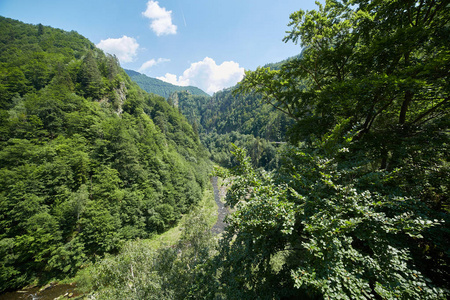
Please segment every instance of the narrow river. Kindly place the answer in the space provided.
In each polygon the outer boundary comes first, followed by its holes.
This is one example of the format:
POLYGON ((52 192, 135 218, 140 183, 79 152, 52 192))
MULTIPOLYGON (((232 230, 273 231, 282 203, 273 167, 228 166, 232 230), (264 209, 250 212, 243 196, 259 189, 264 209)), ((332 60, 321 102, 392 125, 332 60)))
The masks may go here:
POLYGON ((223 232, 226 226, 226 224, 224 221, 225 217, 228 213, 228 210, 226 206, 221 202, 221 198, 220 191, 218 185, 218 177, 212 177, 211 180, 214 192, 214 197, 218 207, 218 219, 215 225, 211 228, 212 233, 217 234, 219 234, 223 232))
POLYGON ((32 300, 30 299, 48 300, 52 300, 61 296, 65 295, 69 297, 74 297, 79 294, 75 291, 75 286, 67 284, 61 284, 59 285, 49 286, 48 288, 42 291, 38 291, 41 289, 38 287, 27 289, 23 289, 18 291, 5 293, 0 295, 0 300, 10 300, 25 299, 32 300))

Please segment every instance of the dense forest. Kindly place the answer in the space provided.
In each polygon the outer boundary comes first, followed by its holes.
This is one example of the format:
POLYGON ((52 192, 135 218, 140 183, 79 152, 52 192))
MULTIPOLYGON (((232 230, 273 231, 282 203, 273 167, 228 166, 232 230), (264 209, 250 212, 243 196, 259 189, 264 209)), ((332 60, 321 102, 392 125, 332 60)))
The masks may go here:
POLYGON ((199 138, 185 118, 162 97, 142 91, 120 67, 115 57, 105 54, 76 32, 67 32, 40 25, 29 25, 2 17, 0 23, 0 162, 0 290, 19 288, 36 279, 43 280, 47 277, 73 275, 82 265, 103 254, 116 252, 126 240, 148 237, 172 227, 181 216, 192 208, 202 196, 202 191, 207 183, 210 167, 204 147, 200 145, 199 138))
POLYGON ((80 268, 75 280, 90 299, 447 299, 450 295, 449 161, 450 63, 450 5, 447 0, 417 1, 326 0, 314 10, 292 12, 285 41, 301 45, 301 55, 248 72, 237 86, 208 98, 179 91, 166 99, 143 92, 129 79, 113 57, 105 55, 77 34, 2 18, 2 48, 1 109, 0 238, 0 272, 2 289, 18 287, 49 272, 72 275, 80 268), (213 172, 230 183, 225 202, 232 208, 222 236, 212 236, 204 210, 195 206, 197 197, 206 186, 207 155, 220 164, 213 172), (177 244, 157 249, 149 248, 145 238, 156 232, 161 232, 190 210, 177 244))
POLYGON ((201 140, 210 153, 212 160, 222 166, 229 168, 235 166, 236 162, 233 157, 231 145, 232 143, 249 150, 254 166, 272 169, 278 166, 277 148, 285 141, 286 134, 293 122, 289 117, 270 106, 261 105, 261 98, 256 95, 241 96, 236 94, 236 86, 216 93, 211 97, 193 95, 186 92, 178 92, 171 94, 168 100, 169 104, 179 109, 192 125, 195 131, 199 132, 201 140))
POLYGON ((174 92, 179 91, 186 91, 193 95, 197 95, 208 96, 208 94, 199 88, 192 86, 177 86, 161 80, 154 78, 149 77, 136 71, 130 70, 125 69, 125 72, 129 75, 131 79, 135 82, 145 91, 162 96, 162 97, 167 98, 174 92))
POLYGON ((288 297, 304 292, 308 296, 330 299, 436 299, 448 297, 449 277, 449 163, 449 74, 450 66, 449 21, 450 5, 447 1, 328 1, 313 11, 297 11, 291 15, 290 29, 283 41, 299 43, 304 49, 301 56, 283 65, 281 69, 261 68, 247 73, 238 90, 243 93, 257 93, 263 101, 281 110, 296 121, 288 136, 291 147, 284 152, 282 167, 273 173, 259 173, 252 168, 242 150, 235 149, 241 163, 234 171, 235 182, 228 194, 228 203, 238 209, 229 219, 229 227, 218 256, 222 269, 218 278, 234 288, 225 290, 227 297, 256 298, 260 295, 271 295, 267 298, 288 297))
MULTIPOLYGON (((279 156, 276 149, 284 142, 289 128, 294 124, 293 120, 283 113, 270 106, 261 105, 261 97, 257 95, 238 95, 237 86, 217 92, 212 97, 190 90, 172 91, 168 98, 168 103, 179 110, 187 119, 192 126, 195 132, 199 133, 200 139, 210 153, 210 157, 215 163, 228 168, 237 164, 233 157, 231 144, 248 149, 254 166, 269 169, 273 169, 279 166, 279 156)), ((130 77, 134 81, 143 89, 149 92, 158 93, 159 87, 151 82, 155 79, 140 75, 130 75, 138 72, 126 70, 130 77)), ((278 69, 290 59, 282 62, 267 65, 274 69, 278 69)))

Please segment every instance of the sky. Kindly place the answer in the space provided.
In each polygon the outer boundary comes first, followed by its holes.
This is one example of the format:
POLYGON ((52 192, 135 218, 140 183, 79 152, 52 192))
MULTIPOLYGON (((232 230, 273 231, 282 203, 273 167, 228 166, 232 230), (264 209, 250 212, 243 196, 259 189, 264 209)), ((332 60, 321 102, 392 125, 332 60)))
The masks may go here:
POLYGON ((73 30, 86 37, 104 51, 117 56, 123 68, 133 70, 178 85, 191 85, 199 87, 209 94, 234 85, 244 77, 244 70, 254 70, 259 66, 280 61, 301 53, 301 47, 290 42, 284 44, 282 40, 289 28, 289 15, 299 9, 310 10, 317 8, 313 0, 160 0, 76 0, 0 0, 0 15, 31 24, 41 24, 69 31, 73 30))

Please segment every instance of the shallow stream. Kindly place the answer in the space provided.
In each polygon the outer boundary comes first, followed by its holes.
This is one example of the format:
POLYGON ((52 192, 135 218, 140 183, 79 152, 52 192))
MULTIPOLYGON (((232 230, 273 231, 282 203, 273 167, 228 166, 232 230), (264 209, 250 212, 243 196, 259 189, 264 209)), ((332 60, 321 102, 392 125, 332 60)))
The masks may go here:
MULTIPOLYGON (((38 287, 27 289, 22 289, 18 291, 3 293, 5 294, 0 294, 0 300, 14 300, 18 299, 37 300, 52 300, 61 296, 72 293, 72 298, 80 294, 75 292, 75 285, 65 284, 59 285, 54 285, 40 292, 39 293, 40 288, 38 287)), ((69 299, 67 298, 61 298, 62 299, 69 299)))
POLYGON ((212 177, 211 179, 212 187, 213 185, 214 195, 215 201, 218 207, 218 219, 216 223, 211 230, 214 234, 219 234, 223 232, 226 226, 226 224, 224 221, 225 217, 228 213, 228 208, 222 203, 221 198, 220 191, 218 185, 218 177, 212 177))

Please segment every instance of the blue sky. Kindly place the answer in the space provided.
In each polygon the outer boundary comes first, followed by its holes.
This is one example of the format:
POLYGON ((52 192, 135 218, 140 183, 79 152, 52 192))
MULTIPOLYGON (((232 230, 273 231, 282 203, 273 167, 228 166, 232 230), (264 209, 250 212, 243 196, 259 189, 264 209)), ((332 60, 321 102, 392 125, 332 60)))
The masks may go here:
POLYGON ((315 8, 314 0, 282 0, 278 1, 254 0, 88 0, 68 1, 64 0, 0 0, 0 15, 33 24, 42 24, 70 31, 74 30, 86 37, 106 52, 116 54, 123 68, 131 69, 176 84, 197 86, 211 94, 219 90, 233 85, 242 78, 244 70, 253 70, 265 64, 282 60, 300 53, 300 46, 282 42, 291 13, 300 9, 310 10, 315 8))

